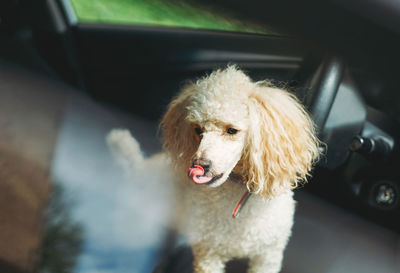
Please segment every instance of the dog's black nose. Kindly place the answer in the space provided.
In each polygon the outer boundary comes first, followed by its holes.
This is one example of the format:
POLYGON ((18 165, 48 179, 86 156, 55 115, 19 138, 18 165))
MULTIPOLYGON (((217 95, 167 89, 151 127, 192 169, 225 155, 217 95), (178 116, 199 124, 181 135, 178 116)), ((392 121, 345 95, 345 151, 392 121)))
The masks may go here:
POLYGON ((197 165, 201 166, 204 170, 206 172, 210 169, 211 165, 211 160, 204 158, 197 158, 193 161, 193 165, 197 165))

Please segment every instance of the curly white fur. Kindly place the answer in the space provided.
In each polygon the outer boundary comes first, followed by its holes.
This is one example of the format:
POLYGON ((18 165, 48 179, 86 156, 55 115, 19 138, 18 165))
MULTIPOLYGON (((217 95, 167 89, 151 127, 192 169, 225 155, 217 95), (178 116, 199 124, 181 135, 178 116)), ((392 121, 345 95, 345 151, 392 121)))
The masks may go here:
MULTIPOLYGON (((160 124, 163 140, 164 151, 174 167, 181 194, 178 227, 189 238, 194 254, 194 272, 199 273, 203 272, 216 273, 223 272, 225 264, 229 259, 246 257, 250 259, 249 273, 275 273, 280 271, 284 250, 291 232, 295 204, 292 195, 292 189, 309 176, 312 166, 319 154, 319 142, 315 135, 314 125, 309 116, 293 95, 285 91, 271 87, 267 82, 252 82, 248 76, 234 66, 230 66, 223 70, 218 70, 185 87, 171 103, 160 124), (211 162, 207 175, 216 178, 209 185, 195 185, 187 176, 187 171, 196 160, 205 158, 211 162), (243 194, 247 190, 253 193, 242 210, 239 218, 232 219, 231 214, 243 194)), ((130 158, 139 163, 142 159, 140 150, 136 156, 130 158)), ((125 143, 130 136, 126 135, 122 139, 114 138, 119 143, 125 143)), ((133 140, 131 145, 127 145, 128 149, 135 150, 136 144, 133 140)))

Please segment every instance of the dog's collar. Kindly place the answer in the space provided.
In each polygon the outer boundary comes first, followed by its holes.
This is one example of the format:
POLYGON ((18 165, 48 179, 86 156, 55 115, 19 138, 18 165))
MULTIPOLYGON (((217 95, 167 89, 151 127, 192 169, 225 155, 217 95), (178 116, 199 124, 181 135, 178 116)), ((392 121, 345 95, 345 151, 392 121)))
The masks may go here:
MULTIPOLYGON (((244 193, 234 209, 232 214, 232 218, 236 218, 238 217, 240 212, 251 194, 247 189, 245 193, 244 193)), ((243 183, 245 179, 245 177, 239 173, 234 173, 233 171, 230 175, 230 178, 232 182, 241 182, 243 183)))
POLYGON ((232 214, 232 218, 236 218, 238 217, 241 210, 246 202, 250 196, 251 194, 250 192, 246 190, 246 191, 241 198, 235 208, 232 214))

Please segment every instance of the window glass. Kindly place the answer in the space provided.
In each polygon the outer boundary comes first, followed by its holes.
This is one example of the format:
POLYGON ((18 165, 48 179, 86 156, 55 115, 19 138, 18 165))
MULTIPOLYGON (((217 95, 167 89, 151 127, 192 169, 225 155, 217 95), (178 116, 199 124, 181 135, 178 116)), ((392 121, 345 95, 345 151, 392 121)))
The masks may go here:
POLYGON ((71 0, 79 22, 100 23, 131 24, 146 26, 180 27, 189 28, 241 32, 263 34, 277 34, 270 28, 241 20, 237 16, 206 6, 200 6, 197 2, 196 4, 185 1, 142 0, 71 0))

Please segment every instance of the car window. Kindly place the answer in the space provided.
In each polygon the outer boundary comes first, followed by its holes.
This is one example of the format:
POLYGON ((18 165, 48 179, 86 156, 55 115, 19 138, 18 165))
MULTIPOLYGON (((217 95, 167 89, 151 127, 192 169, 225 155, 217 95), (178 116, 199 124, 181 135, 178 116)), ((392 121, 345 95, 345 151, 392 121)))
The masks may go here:
POLYGON ((174 1, 152 0, 148 1, 140 0, 119 0, 115 1, 101 0, 70 0, 79 22, 94 23, 128 24, 144 26, 181 27, 185 28, 215 30, 263 34, 279 34, 273 28, 251 22, 242 20, 234 14, 205 5, 201 5, 185 1, 174 1))

